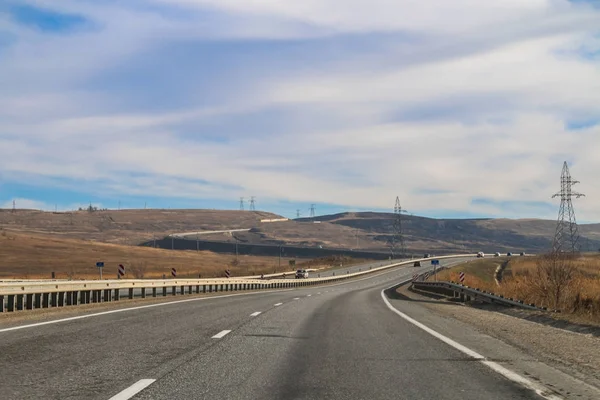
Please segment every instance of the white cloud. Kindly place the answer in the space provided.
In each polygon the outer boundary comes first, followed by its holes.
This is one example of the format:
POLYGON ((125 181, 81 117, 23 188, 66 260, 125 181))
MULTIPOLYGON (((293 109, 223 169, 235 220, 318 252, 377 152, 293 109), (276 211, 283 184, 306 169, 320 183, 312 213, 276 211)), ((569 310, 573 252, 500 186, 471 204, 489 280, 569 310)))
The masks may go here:
MULTIPOLYGON (((555 218, 544 207, 534 216, 529 202, 548 202, 558 187, 561 164, 566 159, 573 163, 572 171, 589 197, 576 202, 579 217, 588 220, 600 219, 592 200, 600 196, 595 180, 600 170, 600 126, 569 132, 564 125, 574 119, 600 119, 600 69, 597 59, 581 56, 598 50, 598 40, 592 35, 600 24, 600 12, 558 0, 484 2, 472 0, 415 2, 409 1, 304 1, 176 1, 185 12, 172 8, 175 2, 156 1, 156 9, 136 10, 136 2, 123 6, 86 2, 45 2, 49 6, 83 14, 92 20, 94 29, 70 36, 41 35, 10 22, 5 24, 19 39, 0 58, 0 168, 16 178, 26 176, 29 182, 97 194, 193 198, 230 199, 251 192, 266 201, 334 203, 351 207, 389 208, 397 194, 411 212, 439 209, 490 214, 555 218), (507 211, 502 202, 523 201, 507 211), (473 204, 472 199, 490 200, 473 204)), ((35 208, 54 209, 40 202, 35 208)))

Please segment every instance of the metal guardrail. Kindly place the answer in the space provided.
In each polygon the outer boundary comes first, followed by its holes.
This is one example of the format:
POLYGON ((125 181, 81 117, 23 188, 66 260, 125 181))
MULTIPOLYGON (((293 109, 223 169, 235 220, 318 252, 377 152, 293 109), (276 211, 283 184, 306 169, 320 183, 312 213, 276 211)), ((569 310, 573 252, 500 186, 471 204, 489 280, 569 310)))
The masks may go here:
MULTIPOLYGON (((152 297, 163 296, 167 296, 170 288, 170 295, 200 293, 209 293, 227 291, 239 291, 292 288, 334 282, 356 277, 399 266, 411 264, 416 261, 426 261, 432 258, 398 262, 357 272, 319 278, 289 279, 273 279, 269 280, 241 278, 203 279, 180 279, 146 280, 139 279, 125 280, 50 281, 43 281, 0 283, 0 312, 79 305, 84 304, 117 301, 121 299, 121 290, 128 290, 127 298, 133 299, 137 291, 141 298, 152 297)), ((473 257, 473 254, 436 257, 438 259, 473 257)))
POLYGON ((528 304, 521 300, 516 300, 512 298, 508 298, 494 293, 483 291, 479 289, 452 282, 440 281, 428 282, 430 281, 413 281, 412 286, 417 289, 437 293, 441 291, 452 292, 452 297, 459 298, 463 301, 469 301, 473 300, 482 301, 491 304, 497 304, 506 306, 515 307, 538 311, 548 311, 547 307, 538 307, 534 304, 528 304))

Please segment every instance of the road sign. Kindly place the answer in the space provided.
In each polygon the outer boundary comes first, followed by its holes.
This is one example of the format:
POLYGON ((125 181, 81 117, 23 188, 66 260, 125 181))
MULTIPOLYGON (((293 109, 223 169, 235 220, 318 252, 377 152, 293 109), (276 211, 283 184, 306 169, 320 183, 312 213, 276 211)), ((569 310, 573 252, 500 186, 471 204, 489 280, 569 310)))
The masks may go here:
POLYGON ((104 262, 97 262, 96 265, 96 267, 100 268, 104 267, 104 262))
POLYGON ((439 260, 437 259, 432 259, 431 262, 432 265, 439 265, 439 260))
POLYGON ((177 275, 176 269, 174 267, 173 269, 172 267, 171 272, 172 277, 176 277, 177 275))
POLYGON ((121 264, 119 264, 118 271, 119 276, 121 277, 125 275, 125 267, 121 264))

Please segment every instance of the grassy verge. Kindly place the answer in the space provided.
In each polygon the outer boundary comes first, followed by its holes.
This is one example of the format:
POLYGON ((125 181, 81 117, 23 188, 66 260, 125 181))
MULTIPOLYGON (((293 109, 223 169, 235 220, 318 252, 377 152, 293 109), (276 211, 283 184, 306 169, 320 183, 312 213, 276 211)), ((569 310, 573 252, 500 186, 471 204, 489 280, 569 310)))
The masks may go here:
POLYGON ((465 285, 472 286, 480 285, 489 288, 497 287, 494 278, 496 269, 502 264, 507 261, 507 257, 499 257, 495 258, 486 258, 473 260, 449 269, 445 270, 438 274, 438 280, 454 281, 459 282, 459 272, 465 272, 465 285))
POLYGON ((461 271, 465 272, 465 285, 501 294, 507 297, 517 298, 526 302, 554 309, 561 310, 563 317, 574 322, 600 322, 600 256, 587 254, 576 258, 564 259, 554 259, 542 257, 517 257, 511 258, 503 275, 502 282, 498 286, 494 280, 494 272, 497 265, 503 262, 503 257, 479 260, 454 267, 441 273, 438 279, 458 281, 458 276, 461 271))
MULTIPOLYGON (((233 276, 266 274, 291 270, 287 258, 281 258, 281 268, 277 257, 239 256, 236 264, 234 255, 220 254, 204 251, 175 251, 134 246, 118 245, 78 239, 69 239, 52 235, 19 233, 3 231, 0 234, 0 278, 31 279, 49 279, 54 271, 56 279, 98 279, 99 273, 95 265, 99 260, 105 263, 102 277, 110 279, 116 278, 118 264, 122 264, 127 268, 125 278, 162 278, 163 274, 170 276, 171 268, 176 268, 178 277, 187 278, 203 277, 208 278, 223 276, 224 269, 230 269, 233 276)), ((311 268, 330 268, 332 264, 331 260, 315 260, 308 263, 297 261, 297 266, 309 264, 311 268)), ((351 261, 344 259, 344 266, 351 261)))

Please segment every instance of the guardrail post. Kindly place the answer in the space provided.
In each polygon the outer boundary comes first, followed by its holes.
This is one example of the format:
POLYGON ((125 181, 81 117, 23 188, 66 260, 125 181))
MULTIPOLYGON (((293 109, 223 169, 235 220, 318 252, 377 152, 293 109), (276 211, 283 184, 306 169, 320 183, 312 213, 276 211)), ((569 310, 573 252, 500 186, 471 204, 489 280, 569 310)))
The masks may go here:
POLYGON ((471 296, 469 295, 466 296, 466 301, 471 301, 471 296))
POLYGON ((58 293, 54 292, 53 291, 50 295, 50 301, 51 307, 57 307, 58 305, 58 293))
POLYGON ((200 292, 200 285, 196 285, 196 294, 199 294, 200 292))
POLYGON ((73 305, 77 306, 79 303, 79 291, 73 291, 72 294, 72 305, 73 305))
POLYGON ((129 299, 133 299, 134 297, 134 288, 129 288, 129 299))
POLYGON ((32 310, 33 308, 33 294, 29 293, 30 294, 26 294, 25 308, 28 310, 32 310))
POLYGON ((188 294, 192 294, 193 292, 193 286, 191 285, 189 285, 188 290, 188 294))
POLYGON ((183 295, 185 294, 185 286, 183 285, 181 285, 180 290, 180 294, 183 295))
POLYGON ((82 298, 81 299, 82 304, 89 304, 90 302, 91 292, 90 290, 86 290, 81 293, 82 298))
POLYGON ((7 300, 7 311, 11 312, 15 311, 15 295, 8 295, 7 300))
POLYGON ((111 290, 109 289, 105 289, 104 292, 104 296, 103 301, 106 302, 110 302, 111 300, 111 290))
POLYGON ((162 292, 163 296, 167 296, 167 288, 166 286, 162 288, 162 292))
POLYGON ((63 307, 65 304, 65 292, 59 292, 58 295, 58 307, 63 307))
POLYGON ((177 295, 176 294, 176 286, 172 286, 172 287, 171 291, 173 296, 177 295))
POLYGON ((41 297, 42 299, 42 295, 41 293, 37 293, 35 294, 34 295, 34 308, 42 308, 42 302, 41 297))
POLYGON ((5 310, 4 295, 0 295, 0 313, 5 312, 5 310))
POLYGON ((207 285, 205 284, 201 286, 203 286, 203 293, 207 293, 207 285))
POLYGON ((71 292, 65 292, 64 295, 64 301, 63 305, 70 306, 72 303, 72 299, 71 292))
MULTIPOLYGON (((222 293, 223 290, 223 286, 225 285, 221 284, 220 286, 220 290, 222 293)), ((214 291, 219 291, 217 290, 216 290, 214 291)))
POLYGON ((16 307, 18 311, 23 309, 24 295, 20 294, 18 294, 17 297, 17 305, 16 307))
POLYGON ((147 288, 143 287, 141 289, 141 298, 145 299, 146 297, 146 289, 147 288))
POLYGON ((114 292, 114 297, 113 295, 114 301, 119 301, 120 299, 120 289, 115 289, 114 292))

